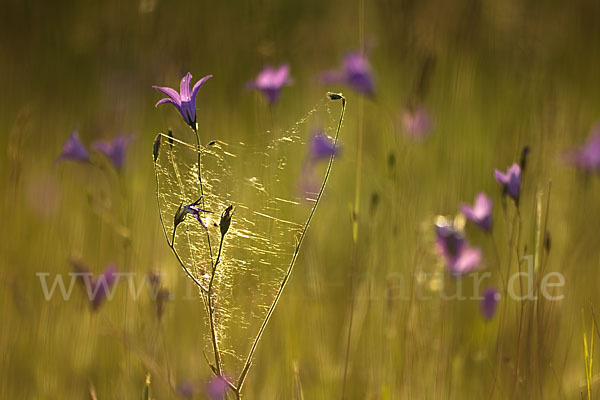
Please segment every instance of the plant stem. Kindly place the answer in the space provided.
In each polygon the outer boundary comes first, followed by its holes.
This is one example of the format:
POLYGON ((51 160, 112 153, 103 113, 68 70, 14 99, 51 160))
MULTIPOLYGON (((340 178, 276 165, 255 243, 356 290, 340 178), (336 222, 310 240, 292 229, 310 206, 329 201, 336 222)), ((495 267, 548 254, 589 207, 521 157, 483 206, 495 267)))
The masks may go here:
MULTIPOLYGON (((353 250, 353 260, 351 274, 354 281, 358 260, 358 219, 360 204, 360 192, 361 182, 362 160, 363 134, 363 123, 364 101, 361 97, 359 108, 359 118, 358 140, 356 156, 355 191, 355 196, 352 214, 352 228, 353 250)), ((344 399, 345 397, 348 370, 350 355, 351 340, 354 316, 355 304, 355 293, 354 282, 352 282, 351 295, 350 313, 347 334, 343 377, 341 398, 344 399)))
MULTIPOLYGON (((202 208, 206 210, 205 201, 203 187, 203 183, 201 171, 202 171, 201 166, 201 149, 200 140, 197 128, 197 124, 196 123, 192 129, 195 135, 196 140, 197 152, 197 159, 198 177, 200 189, 202 208)), ((206 233, 208 249, 210 254, 211 264, 214 268, 212 248, 211 243, 210 235, 207 229, 206 233)))
POLYGON ((222 246, 224 241, 224 235, 222 235, 220 242, 217 258, 213 266, 209 283, 208 292, 208 305, 210 324, 211 333, 211 337, 215 359, 215 366, 217 375, 221 376, 222 374, 221 360, 216 333, 216 329, 214 319, 213 289, 213 284, 216 273, 217 266, 220 260, 222 250, 222 246))

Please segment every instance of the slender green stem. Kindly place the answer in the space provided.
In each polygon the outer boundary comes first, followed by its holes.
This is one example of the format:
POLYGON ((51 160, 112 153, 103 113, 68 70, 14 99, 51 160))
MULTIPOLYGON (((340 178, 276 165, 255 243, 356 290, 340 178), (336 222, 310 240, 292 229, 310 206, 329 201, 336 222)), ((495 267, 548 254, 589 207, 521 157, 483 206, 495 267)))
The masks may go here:
MULTIPOLYGON (((210 234, 207 229, 206 233, 207 243, 211 261, 211 275, 208 290, 207 297, 211 335, 211 339, 212 343, 215 361, 215 366, 217 375, 222 376, 222 372, 221 357, 219 349, 214 318, 214 310, 213 287, 214 279, 218 262, 219 262, 223 244, 224 236, 221 236, 218 255, 216 261, 213 260, 213 256, 211 242, 210 234)), ((201 160, 201 148, 197 125, 195 124, 192 128, 195 134, 197 149, 197 159, 198 177, 201 195, 202 208, 206 210, 203 186, 201 160)))
MULTIPOLYGON (((200 189, 202 208, 206 209, 204 196, 201 164, 201 151, 202 153, 201 147, 200 140, 196 124, 192 129, 195 135, 197 148, 197 159, 198 177, 200 189)), ((211 265, 213 265, 213 256, 210 235, 207 229, 206 233, 207 239, 207 243, 209 251, 211 261, 211 265)))
MULTIPOLYGON (((363 130, 364 99, 361 98, 359 108, 359 121, 358 138, 356 158, 355 191, 355 196, 352 214, 352 228, 353 250, 353 260, 351 274, 352 281, 356 272, 356 266, 358 262, 358 218, 360 206, 360 196, 362 164, 363 130)), ((346 387, 350 355, 351 339, 354 319, 355 303, 355 293, 354 282, 351 283, 351 298, 349 322, 348 327, 346 343, 346 351, 345 356, 341 398, 344 399, 346 394, 346 387)))
POLYGON ((215 359, 215 366, 217 375, 222 376, 222 371, 221 360, 216 333, 216 329, 214 319, 214 312, 213 289, 213 284, 216 273, 217 266, 220 260, 221 253, 224 240, 224 235, 222 235, 220 242, 217 258, 213 266, 209 283, 208 292, 208 305, 210 325, 211 333, 211 337, 215 359))
MULTIPOLYGON (((254 353, 265 329, 268 323, 290 277, 299 253, 300 248, 314 214, 321 199, 333 165, 334 156, 333 153, 330 157, 326 172, 318 195, 314 205, 308 217, 297 243, 296 248, 289 266, 273 301, 254 340, 244 365, 237 382, 238 391, 241 391, 243 384, 251 366, 254 353)), ((342 107, 338 124, 334 140, 334 147, 337 146, 338 139, 345 112, 346 99, 342 95, 338 95, 342 102, 342 107)))

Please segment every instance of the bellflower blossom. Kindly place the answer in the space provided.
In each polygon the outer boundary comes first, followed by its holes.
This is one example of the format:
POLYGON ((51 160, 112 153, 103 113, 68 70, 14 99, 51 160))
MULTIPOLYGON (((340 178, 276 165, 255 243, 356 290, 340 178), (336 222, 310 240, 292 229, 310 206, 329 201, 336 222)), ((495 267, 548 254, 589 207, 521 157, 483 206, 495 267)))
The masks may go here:
POLYGON ((492 224, 492 214, 493 202, 483 193, 479 193, 476 197, 473 207, 466 204, 461 204, 460 209, 467 219, 473 222, 483 230, 486 231, 490 231, 492 224))
POLYGON ((433 123, 431 118, 427 111, 421 105, 414 110, 407 108, 403 110, 401 118, 403 130, 407 137, 417 140, 423 139, 429 135, 433 127, 433 123))
POLYGON ((444 226, 436 225, 436 248, 438 253, 444 260, 446 266, 451 274, 456 275, 462 275, 470 272, 479 266, 482 257, 480 249, 470 247, 463 236, 452 227, 445 225, 444 226))
POLYGON ((206 230, 208 229, 202 220, 201 213, 211 213, 211 212, 200 208, 199 205, 202 199, 202 196, 194 202, 184 206, 178 210, 175 216, 174 220, 174 224, 175 228, 182 222, 184 221, 185 217, 189 214, 199 221, 202 227, 206 230))
POLYGON ((200 79, 193 87, 190 92, 190 86, 192 78, 191 73, 188 72, 182 79, 180 83, 180 92, 168 87, 152 86, 153 88, 162 92, 169 97, 160 100, 156 103, 156 107, 162 104, 169 103, 173 104, 177 109, 186 123, 192 127, 192 129, 196 129, 196 97, 200 87, 213 75, 208 75, 200 79))
POLYGON ((85 285, 88 296, 92 307, 96 312, 110 293, 110 288, 114 285, 117 278, 117 272, 116 268, 113 264, 109 264, 107 268, 97 277, 93 277, 92 274, 83 262, 76 260, 71 261, 74 271, 80 275, 79 278, 85 285))
POLYGON ((77 130, 75 130, 70 136, 64 144, 63 149, 61 153, 57 159, 57 162, 64 160, 71 160, 81 162, 89 162, 90 160, 88 152, 81 142, 79 138, 77 130))
POLYGON ((588 139, 584 145, 576 149, 570 150, 565 155, 565 161, 569 164, 577 168, 587 172, 600 172, 600 122, 592 130, 588 139))
POLYGON ((217 376, 210 380, 207 384, 206 389, 206 393, 209 399, 214 400, 219 400, 223 399, 227 391, 228 387, 227 383, 223 377, 217 376))
POLYGON ((290 77, 290 68, 288 64, 283 64, 276 68, 268 66, 263 69, 254 80, 248 83, 247 87, 251 89, 258 89, 265 95, 269 102, 271 104, 275 103, 279 98, 282 88, 291 84, 292 80, 290 77))
POLYGON ((491 320, 495 314, 500 296, 497 290, 493 288, 488 288, 483 294, 482 299, 480 303, 480 307, 482 315, 486 320, 491 320))
POLYGON ((98 141, 93 143, 92 146, 95 150, 105 155, 112 163, 117 169, 121 169, 124 163, 127 149, 132 139, 131 137, 125 136, 117 136, 111 141, 98 141))
POLYGON ((353 52, 346 55, 341 66, 338 70, 328 71, 321 74, 320 81, 324 84, 336 84, 343 83, 348 85, 358 92, 368 96, 374 96, 374 81, 370 64, 366 56, 358 52, 353 52))
POLYGON ((309 143, 309 155, 312 160, 317 161, 327 159, 339 153, 339 147, 335 143, 334 139, 328 136, 325 132, 317 131, 313 135, 309 143))
POLYGON ((516 201, 520 198, 519 197, 521 186, 521 169, 518 164, 514 163, 509 167, 506 173, 504 173, 496 169, 495 168, 494 175, 497 182, 501 184, 508 195, 516 201))

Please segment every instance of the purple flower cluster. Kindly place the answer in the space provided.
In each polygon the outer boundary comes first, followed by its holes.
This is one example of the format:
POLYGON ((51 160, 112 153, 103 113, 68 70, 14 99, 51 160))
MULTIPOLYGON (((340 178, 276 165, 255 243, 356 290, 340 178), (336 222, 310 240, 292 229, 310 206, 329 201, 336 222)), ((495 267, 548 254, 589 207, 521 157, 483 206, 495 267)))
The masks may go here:
MULTIPOLYGON (((92 143, 92 148, 99 153, 103 154, 112 164, 116 169, 120 170, 123 166, 125 161, 127 149, 132 139, 132 136, 122 136, 117 136, 111 141, 97 141, 92 143)), ((67 160, 86 163, 91 161, 89 153, 81 141, 77 131, 74 131, 67 140, 64 145, 61 153, 56 160, 58 162, 67 160)))
MULTIPOLYGON (((341 65, 338 69, 324 72, 319 75, 320 82, 325 85, 338 84, 345 84, 362 94, 369 96, 374 96, 374 79, 370 64, 366 56, 358 52, 352 52, 345 56, 341 65)), ((156 107, 162 104, 169 103, 175 107, 185 122, 195 130, 197 121, 196 114, 196 97, 201 86, 213 75, 208 75, 199 80, 190 91, 192 76, 189 72, 181 79, 179 94, 175 89, 161 86, 151 86, 169 96, 158 101, 156 107)), ((293 81, 290 75, 290 64, 282 64, 277 67, 265 66, 254 79, 246 84, 246 88, 258 90, 264 94, 269 104, 274 104, 280 98, 281 90, 286 86, 292 85, 293 81)))
MULTIPOLYGON (((463 232, 445 222, 435 225, 436 241, 436 250, 442 258, 447 269, 454 276, 464 275, 480 267, 482 260, 482 251, 469 245, 463 232)), ((460 210, 467 220, 471 222, 484 232, 490 234, 493 226, 493 201, 484 193, 478 193, 472 206, 464 203, 459 206, 460 210)), ((522 154, 521 165, 515 163, 505 172, 494 170, 494 177, 503 189, 503 195, 507 195, 515 200, 515 204, 518 208, 518 202, 521 189, 521 174, 526 162, 526 158, 530 148, 525 147, 522 154)), ((500 296, 496 289, 490 288, 484 292, 480 305, 482 315, 484 319, 489 320, 494 316, 500 296)))

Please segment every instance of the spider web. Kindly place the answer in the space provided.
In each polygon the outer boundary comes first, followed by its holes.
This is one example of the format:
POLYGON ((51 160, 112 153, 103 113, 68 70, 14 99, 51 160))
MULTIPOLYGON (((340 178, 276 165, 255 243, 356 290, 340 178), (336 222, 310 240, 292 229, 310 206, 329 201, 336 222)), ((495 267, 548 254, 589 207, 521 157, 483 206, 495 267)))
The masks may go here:
MULTIPOLYGON (((309 141, 315 131, 325 132, 334 138, 340 117, 341 103, 325 100, 317 105, 287 131, 259 133, 253 137, 254 143, 233 140, 227 143, 217 138, 204 137, 200 152, 203 200, 200 207, 211 212, 200 214, 207 230, 190 214, 176 229, 174 248, 192 276, 202 287, 201 292, 208 321, 207 295, 212 263, 216 258, 221 237, 219 225, 221 213, 231 204, 235 209, 229 230, 224 239, 222 252, 212 285, 215 329, 224 373, 233 376, 241 371, 249 351, 286 274, 300 238, 306 228, 309 216, 315 207, 325 174, 328 160, 317 163, 309 157, 309 141)), ((166 236, 171 240, 173 233, 174 217, 179 207, 195 201, 202 195, 198 175, 196 146, 163 135, 155 163, 159 209, 166 236)), ((207 328, 205 340, 206 354, 213 354, 210 332, 207 328)))

